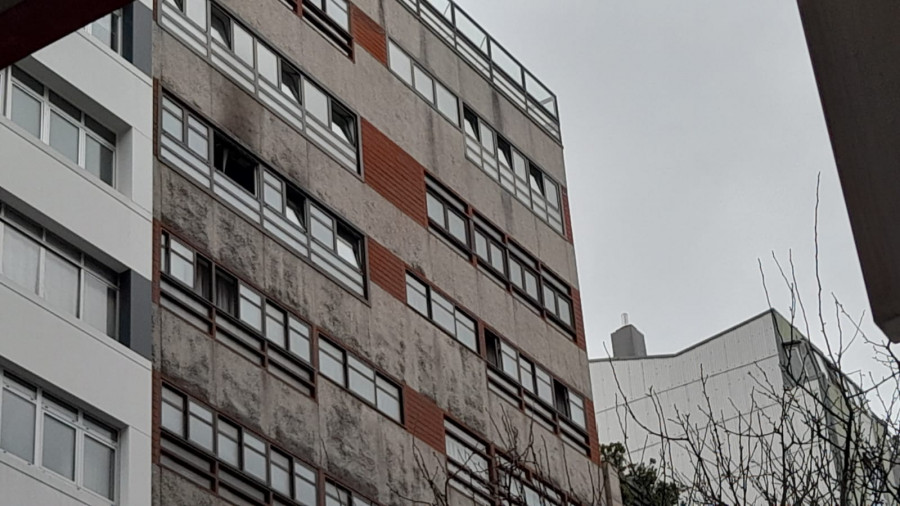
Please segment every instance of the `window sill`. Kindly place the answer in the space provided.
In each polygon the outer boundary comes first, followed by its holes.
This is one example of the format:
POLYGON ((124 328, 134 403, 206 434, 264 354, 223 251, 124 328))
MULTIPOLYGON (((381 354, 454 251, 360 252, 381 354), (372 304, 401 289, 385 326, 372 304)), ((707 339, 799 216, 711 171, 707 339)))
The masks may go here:
POLYGON ((101 498, 95 494, 66 480, 50 471, 40 468, 0 449, 0 471, 5 466, 12 470, 36 481, 33 486, 50 488, 82 504, 94 506, 109 506, 116 503, 101 498))

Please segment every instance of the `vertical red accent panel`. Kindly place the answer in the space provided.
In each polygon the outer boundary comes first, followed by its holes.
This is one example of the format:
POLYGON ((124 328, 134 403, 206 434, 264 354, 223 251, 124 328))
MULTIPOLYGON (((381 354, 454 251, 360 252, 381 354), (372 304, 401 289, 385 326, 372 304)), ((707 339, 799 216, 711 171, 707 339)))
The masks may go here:
POLYGON ((565 236, 570 243, 574 243, 574 240, 572 227, 571 214, 567 189, 562 187, 561 192, 561 198, 562 202, 565 236))
POLYGON ((366 182, 374 189, 401 210, 423 226, 427 227, 427 222, 425 179, 425 168, 366 120, 362 118, 362 147, 366 182))
POLYGON ((406 298, 405 267, 405 263, 386 248, 373 240, 369 238, 368 243, 368 252, 370 267, 369 271, 372 282, 376 284, 399 300, 405 302, 406 298))
POLYGON ((434 401, 404 385, 404 411, 406 426, 410 433, 442 454, 446 454, 446 448, 443 412, 434 401))
POLYGON ((350 13, 351 21, 350 25, 352 37, 356 44, 363 48, 384 65, 388 66, 387 53, 387 43, 386 34, 383 28, 375 21, 354 5, 350 4, 350 13))
POLYGON ((575 321, 575 329, 576 345, 581 349, 586 350, 586 340, 582 305, 579 290, 573 288, 572 293, 572 304, 575 321))
POLYGON ((594 403, 589 399, 585 399, 586 428, 588 433, 591 456, 590 457, 592 461, 598 465, 602 465, 600 452, 598 432, 595 416, 594 403))

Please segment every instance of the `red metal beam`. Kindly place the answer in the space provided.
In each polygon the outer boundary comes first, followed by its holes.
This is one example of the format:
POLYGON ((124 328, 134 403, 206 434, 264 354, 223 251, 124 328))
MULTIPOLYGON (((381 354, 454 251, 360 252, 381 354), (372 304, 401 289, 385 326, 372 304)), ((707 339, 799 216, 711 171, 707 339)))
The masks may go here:
POLYGON ((72 32, 109 13, 130 3, 132 0, 22 0, 18 1, 0 0, 0 57, 0 68, 5 67, 33 53, 72 32))

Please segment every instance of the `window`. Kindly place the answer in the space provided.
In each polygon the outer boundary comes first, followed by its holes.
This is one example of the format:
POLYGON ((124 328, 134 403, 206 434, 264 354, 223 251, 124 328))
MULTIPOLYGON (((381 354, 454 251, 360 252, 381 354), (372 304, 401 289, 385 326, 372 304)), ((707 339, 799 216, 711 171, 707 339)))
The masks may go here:
POLYGON ((411 57, 392 41, 388 41, 389 67, 401 80, 411 87, 424 99, 435 108, 454 125, 459 126, 459 99, 449 89, 437 80, 433 78, 431 74, 418 64, 413 61, 411 57))
POLYGON ((372 506, 373 503, 329 480, 326 483, 325 506, 372 506))
MULTIPOLYGON (((549 417, 554 412, 573 423, 583 432, 586 426, 583 398, 570 390, 563 384, 551 376, 544 368, 521 355, 519 351, 499 338, 498 334, 486 329, 485 336, 488 363, 504 375, 527 393, 520 393, 528 410, 544 417, 549 417), (533 398, 540 401, 544 407, 536 405, 529 400, 533 398)), ((509 399, 516 405, 520 402, 515 399, 509 399)), ((493 383, 496 376, 489 375, 493 383)))
POLYGON ((468 107, 464 107, 464 128, 467 138, 466 156, 500 184, 506 190, 531 209, 538 218, 547 223, 559 233, 564 233, 563 221, 559 191, 559 186, 546 175, 541 169, 531 162, 506 140, 498 135, 468 107))
POLYGON ((564 328, 570 335, 574 336, 574 318, 572 305, 571 288, 530 255, 516 245, 504 234, 474 212, 470 218, 467 205, 456 198, 434 179, 426 178, 426 202, 430 228, 444 238, 465 255, 469 255, 478 261, 479 265, 527 302, 544 316, 564 328))
POLYGON ((319 366, 321 374, 354 393, 368 403, 374 406, 385 415, 398 422, 402 422, 400 387, 391 380, 379 373, 373 368, 329 341, 319 338, 319 366))
POLYGON ((232 181, 252 195, 256 195, 256 182, 258 163, 250 154, 217 132, 214 136, 214 166, 216 170, 229 177, 232 181))
POLYGON ((168 386, 162 386, 162 426, 164 430, 162 449, 163 453, 170 451, 164 439, 173 436, 192 445, 200 455, 217 459, 229 467, 241 472, 253 482, 264 484, 279 495, 294 500, 304 506, 315 506, 317 494, 316 470, 285 452, 269 444, 261 438, 224 418, 168 386))
POLYGON ((6 81, 0 80, 6 86, 11 86, 10 102, 6 115, 15 123, 32 135, 47 144, 70 161, 89 172, 108 185, 115 187, 115 159, 116 135, 108 129, 63 98, 14 65, 10 70, 12 78, 6 81))
POLYGON ((460 427, 448 421, 445 421, 446 437, 446 450, 448 471, 451 476, 451 486, 461 488, 463 492, 480 494, 489 498, 491 494, 490 486, 491 478, 490 460, 488 456, 488 445, 472 436, 460 427))
POLYGON ((426 196, 428 216, 433 226, 442 231, 448 236, 462 245, 467 245, 469 241, 468 236, 468 221, 466 215, 466 206, 452 196, 446 191, 433 184, 429 184, 426 196))
POLYGON ((2 396, 0 400, 0 449, 29 463, 40 466, 73 483, 105 498, 111 500, 115 497, 116 471, 117 431, 94 419, 90 415, 47 394, 41 389, 1 372, 2 376, 2 396))
POLYGON ((117 337, 118 300, 117 275, 26 218, 0 203, 0 276, 45 300, 54 308, 70 314, 112 337, 117 337))
MULTIPOLYGON (((364 238, 349 224, 324 208, 270 168, 261 164, 257 158, 222 133, 213 129, 173 99, 163 96, 160 116, 160 158, 190 178, 211 189, 215 195, 238 212, 263 226, 270 235, 358 295, 366 296, 364 238)), ((322 95, 325 114, 331 111, 327 96, 322 95)), ((175 277, 186 284, 187 273, 174 273, 175 277)), ((346 135, 355 136, 355 119, 347 117, 354 126, 346 135)), ((311 94, 306 89, 306 103, 310 104, 311 94)))
POLYGON ((92 36, 111 49, 119 54, 122 50, 122 44, 121 40, 122 32, 122 14, 121 10, 117 10, 98 19, 85 27, 85 32, 92 36))
POLYGON ((348 3, 344 0, 311 0, 312 5, 324 12, 336 24, 345 31, 350 29, 349 28, 348 3))
POLYGON ((408 272, 406 278, 406 292, 408 305, 440 327, 451 335, 461 344, 478 353, 476 321, 458 308, 449 300, 419 280, 408 272))

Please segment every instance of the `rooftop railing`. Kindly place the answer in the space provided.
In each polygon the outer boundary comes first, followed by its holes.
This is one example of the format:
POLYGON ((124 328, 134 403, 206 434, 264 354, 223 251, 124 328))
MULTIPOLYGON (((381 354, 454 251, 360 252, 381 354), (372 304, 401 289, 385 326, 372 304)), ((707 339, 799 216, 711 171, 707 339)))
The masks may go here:
POLYGON ((429 27, 452 47, 479 72, 489 79, 492 83, 552 136, 557 140, 561 140, 556 96, 471 18, 451 0, 401 0, 403 4, 414 13, 429 27))

